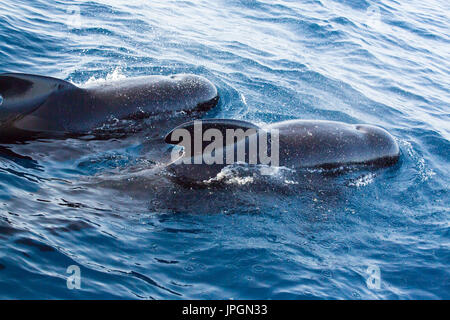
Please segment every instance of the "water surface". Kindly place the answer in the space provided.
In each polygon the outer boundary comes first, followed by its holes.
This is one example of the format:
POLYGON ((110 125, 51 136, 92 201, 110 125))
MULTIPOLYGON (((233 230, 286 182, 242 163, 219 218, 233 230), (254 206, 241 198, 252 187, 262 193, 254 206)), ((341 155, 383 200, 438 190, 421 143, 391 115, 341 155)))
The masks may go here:
POLYGON ((450 7, 447 1, 355 1, 351 0, 269 1, 123 1, 109 0, 93 1, 3 0, 0 6, 0 72, 24 72, 58 77, 84 86, 99 82, 152 74, 193 73, 205 76, 217 85, 221 96, 220 104, 207 117, 242 119, 260 124, 299 118, 376 124, 385 128, 397 138, 401 148, 400 164, 384 170, 353 170, 343 173, 273 171, 268 176, 238 168, 227 170, 220 182, 201 188, 192 188, 175 183, 160 171, 168 150, 160 141, 168 123, 127 123, 133 134, 104 140, 89 139, 47 140, 0 146, 0 298, 240 299, 427 299, 450 298, 449 169, 450 7), (81 269, 81 290, 68 290, 66 269, 73 264, 81 269), (368 270, 380 269, 380 289, 367 285, 368 270))

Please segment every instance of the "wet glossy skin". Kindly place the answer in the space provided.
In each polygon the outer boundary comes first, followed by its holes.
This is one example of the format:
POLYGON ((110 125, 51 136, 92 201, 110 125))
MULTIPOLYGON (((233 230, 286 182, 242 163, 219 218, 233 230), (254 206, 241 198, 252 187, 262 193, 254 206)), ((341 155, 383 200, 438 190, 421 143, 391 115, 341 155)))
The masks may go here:
POLYGON ((14 79, 4 74, 0 76, 0 92, 3 88, 3 114, 0 109, 0 123, 4 130, 8 127, 31 132, 50 133, 83 133, 92 130, 113 119, 123 119, 137 117, 146 117, 183 111, 206 110, 215 106, 217 102, 218 96, 215 86, 205 78, 193 75, 151 76, 127 79, 86 88, 79 88, 61 80, 38 77, 27 82, 27 75, 22 79, 14 79))
MULTIPOLYGON (((349 124, 332 121, 302 120, 291 120, 277 123, 260 128, 258 134, 264 131, 269 132, 273 129, 279 130, 279 166, 295 169, 300 168, 332 168, 355 164, 364 165, 387 166, 395 164, 399 157, 399 148, 395 139, 385 130, 376 126, 361 124, 349 124)), ((181 163, 181 158, 168 165, 168 169, 177 177, 189 181, 195 181, 200 182, 214 177, 226 166, 215 164, 189 164, 181 163)), ((233 145, 224 147, 223 152, 225 160, 225 154, 234 148, 234 155, 240 144, 245 144, 246 156, 246 163, 248 159, 248 140, 242 140, 233 145)), ((251 123, 245 127, 250 128, 251 123)))
POLYGON ((399 148, 394 138, 384 129, 374 126, 362 124, 349 124, 331 121, 299 120, 294 120, 277 123, 269 126, 265 130, 278 129, 280 138, 280 165, 288 167, 306 167, 329 166, 338 166, 342 164, 364 164, 374 163, 382 165, 384 164, 388 165, 393 162, 397 161, 399 154, 399 148))

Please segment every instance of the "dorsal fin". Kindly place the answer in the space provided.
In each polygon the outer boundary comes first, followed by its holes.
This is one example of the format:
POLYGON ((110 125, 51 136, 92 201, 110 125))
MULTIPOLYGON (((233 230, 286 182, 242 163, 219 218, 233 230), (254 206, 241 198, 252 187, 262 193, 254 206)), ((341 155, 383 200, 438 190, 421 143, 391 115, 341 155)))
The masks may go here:
POLYGON ((181 141, 171 137, 173 132, 178 129, 186 129, 191 134, 192 138, 194 134, 194 122, 197 121, 201 122, 202 128, 202 134, 209 129, 217 129, 225 135, 226 129, 242 129, 245 131, 249 129, 254 129, 256 130, 261 129, 256 125, 252 124, 252 123, 240 120, 224 119, 203 119, 199 120, 195 120, 184 123, 170 131, 165 137, 164 141, 169 144, 177 144, 181 141))
POLYGON ((0 75, 0 125, 24 115, 31 113, 39 107, 54 92, 70 88, 77 88, 72 84, 65 81, 49 77, 16 73, 4 73, 0 75))

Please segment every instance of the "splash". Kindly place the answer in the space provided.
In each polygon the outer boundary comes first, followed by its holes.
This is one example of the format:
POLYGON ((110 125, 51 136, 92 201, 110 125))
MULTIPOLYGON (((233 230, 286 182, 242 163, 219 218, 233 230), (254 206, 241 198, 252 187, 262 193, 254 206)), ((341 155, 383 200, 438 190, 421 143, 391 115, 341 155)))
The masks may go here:
POLYGON ((428 180, 433 177, 436 173, 430 168, 428 168, 425 162, 425 158, 421 158, 417 160, 417 165, 419 170, 419 174, 422 182, 424 182, 428 180))
POLYGON ((361 176, 349 182, 348 186, 360 187, 364 187, 374 182, 374 178, 376 177, 376 174, 372 173, 370 173, 361 176))
POLYGON ((424 182, 428 180, 433 177, 436 173, 430 168, 427 165, 424 158, 417 153, 410 142, 405 140, 399 140, 399 144, 405 148, 403 149, 406 149, 407 154, 413 159, 416 164, 416 165, 421 182, 424 182))
POLYGON ((121 67, 116 67, 112 73, 108 73, 105 78, 96 78, 94 75, 83 84, 87 86, 92 85, 105 84, 103 83, 121 80, 126 78, 126 77, 122 72, 122 71, 121 67))
POLYGON ((263 165, 249 165, 245 163, 237 163, 225 167, 213 178, 203 181, 204 184, 223 183, 230 185, 246 185, 261 182, 265 182, 292 185, 299 183, 290 177, 296 171, 285 167, 279 167, 263 165))
POLYGON ((245 177, 240 176, 239 173, 233 165, 231 165, 224 168, 214 177, 203 181, 204 184, 212 184, 216 183, 221 182, 232 185, 232 184, 237 185, 245 185, 250 184, 254 182, 254 177, 249 176, 245 177))

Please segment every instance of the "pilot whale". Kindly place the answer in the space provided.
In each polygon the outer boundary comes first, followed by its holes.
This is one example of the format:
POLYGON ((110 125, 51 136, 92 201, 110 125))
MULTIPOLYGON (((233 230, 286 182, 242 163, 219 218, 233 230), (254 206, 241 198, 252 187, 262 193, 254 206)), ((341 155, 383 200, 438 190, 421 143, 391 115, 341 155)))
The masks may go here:
POLYGON ((233 163, 240 162, 251 164, 267 164, 274 165, 274 159, 278 160, 275 166, 285 167, 294 169, 303 168, 323 168, 328 169, 354 165, 385 167, 395 164, 399 158, 399 147, 394 137, 384 129, 376 126, 365 124, 350 124, 332 121, 310 120, 293 120, 280 122, 267 125, 261 127, 245 121, 221 119, 205 119, 207 120, 191 121, 181 125, 170 131, 165 138, 166 143, 183 147, 174 153, 173 161, 167 165, 167 169, 177 178, 191 182, 203 182, 215 177, 224 167, 233 163), (181 155, 176 159, 177 152, 181 155), (240 134, 235 133, 240 130, 240 134))
POLYGON ((167 76, 154 75, 127 79, 84 88, 77 87, 69 82, 49 77, 25 74, 9 73, 2 73, 0 77, 0 133, 2 137, 13 135, 19 132, 23 136, 29 136, 50 137, 67 134, 85 134, 112 119, 127 119, 135 117, 149 117, 157 115, 181 112, 205 111, 214 107, 218 101, 218 93, 216 87, 208 80, 200 76, 187 74, 179 74, 167 76))

